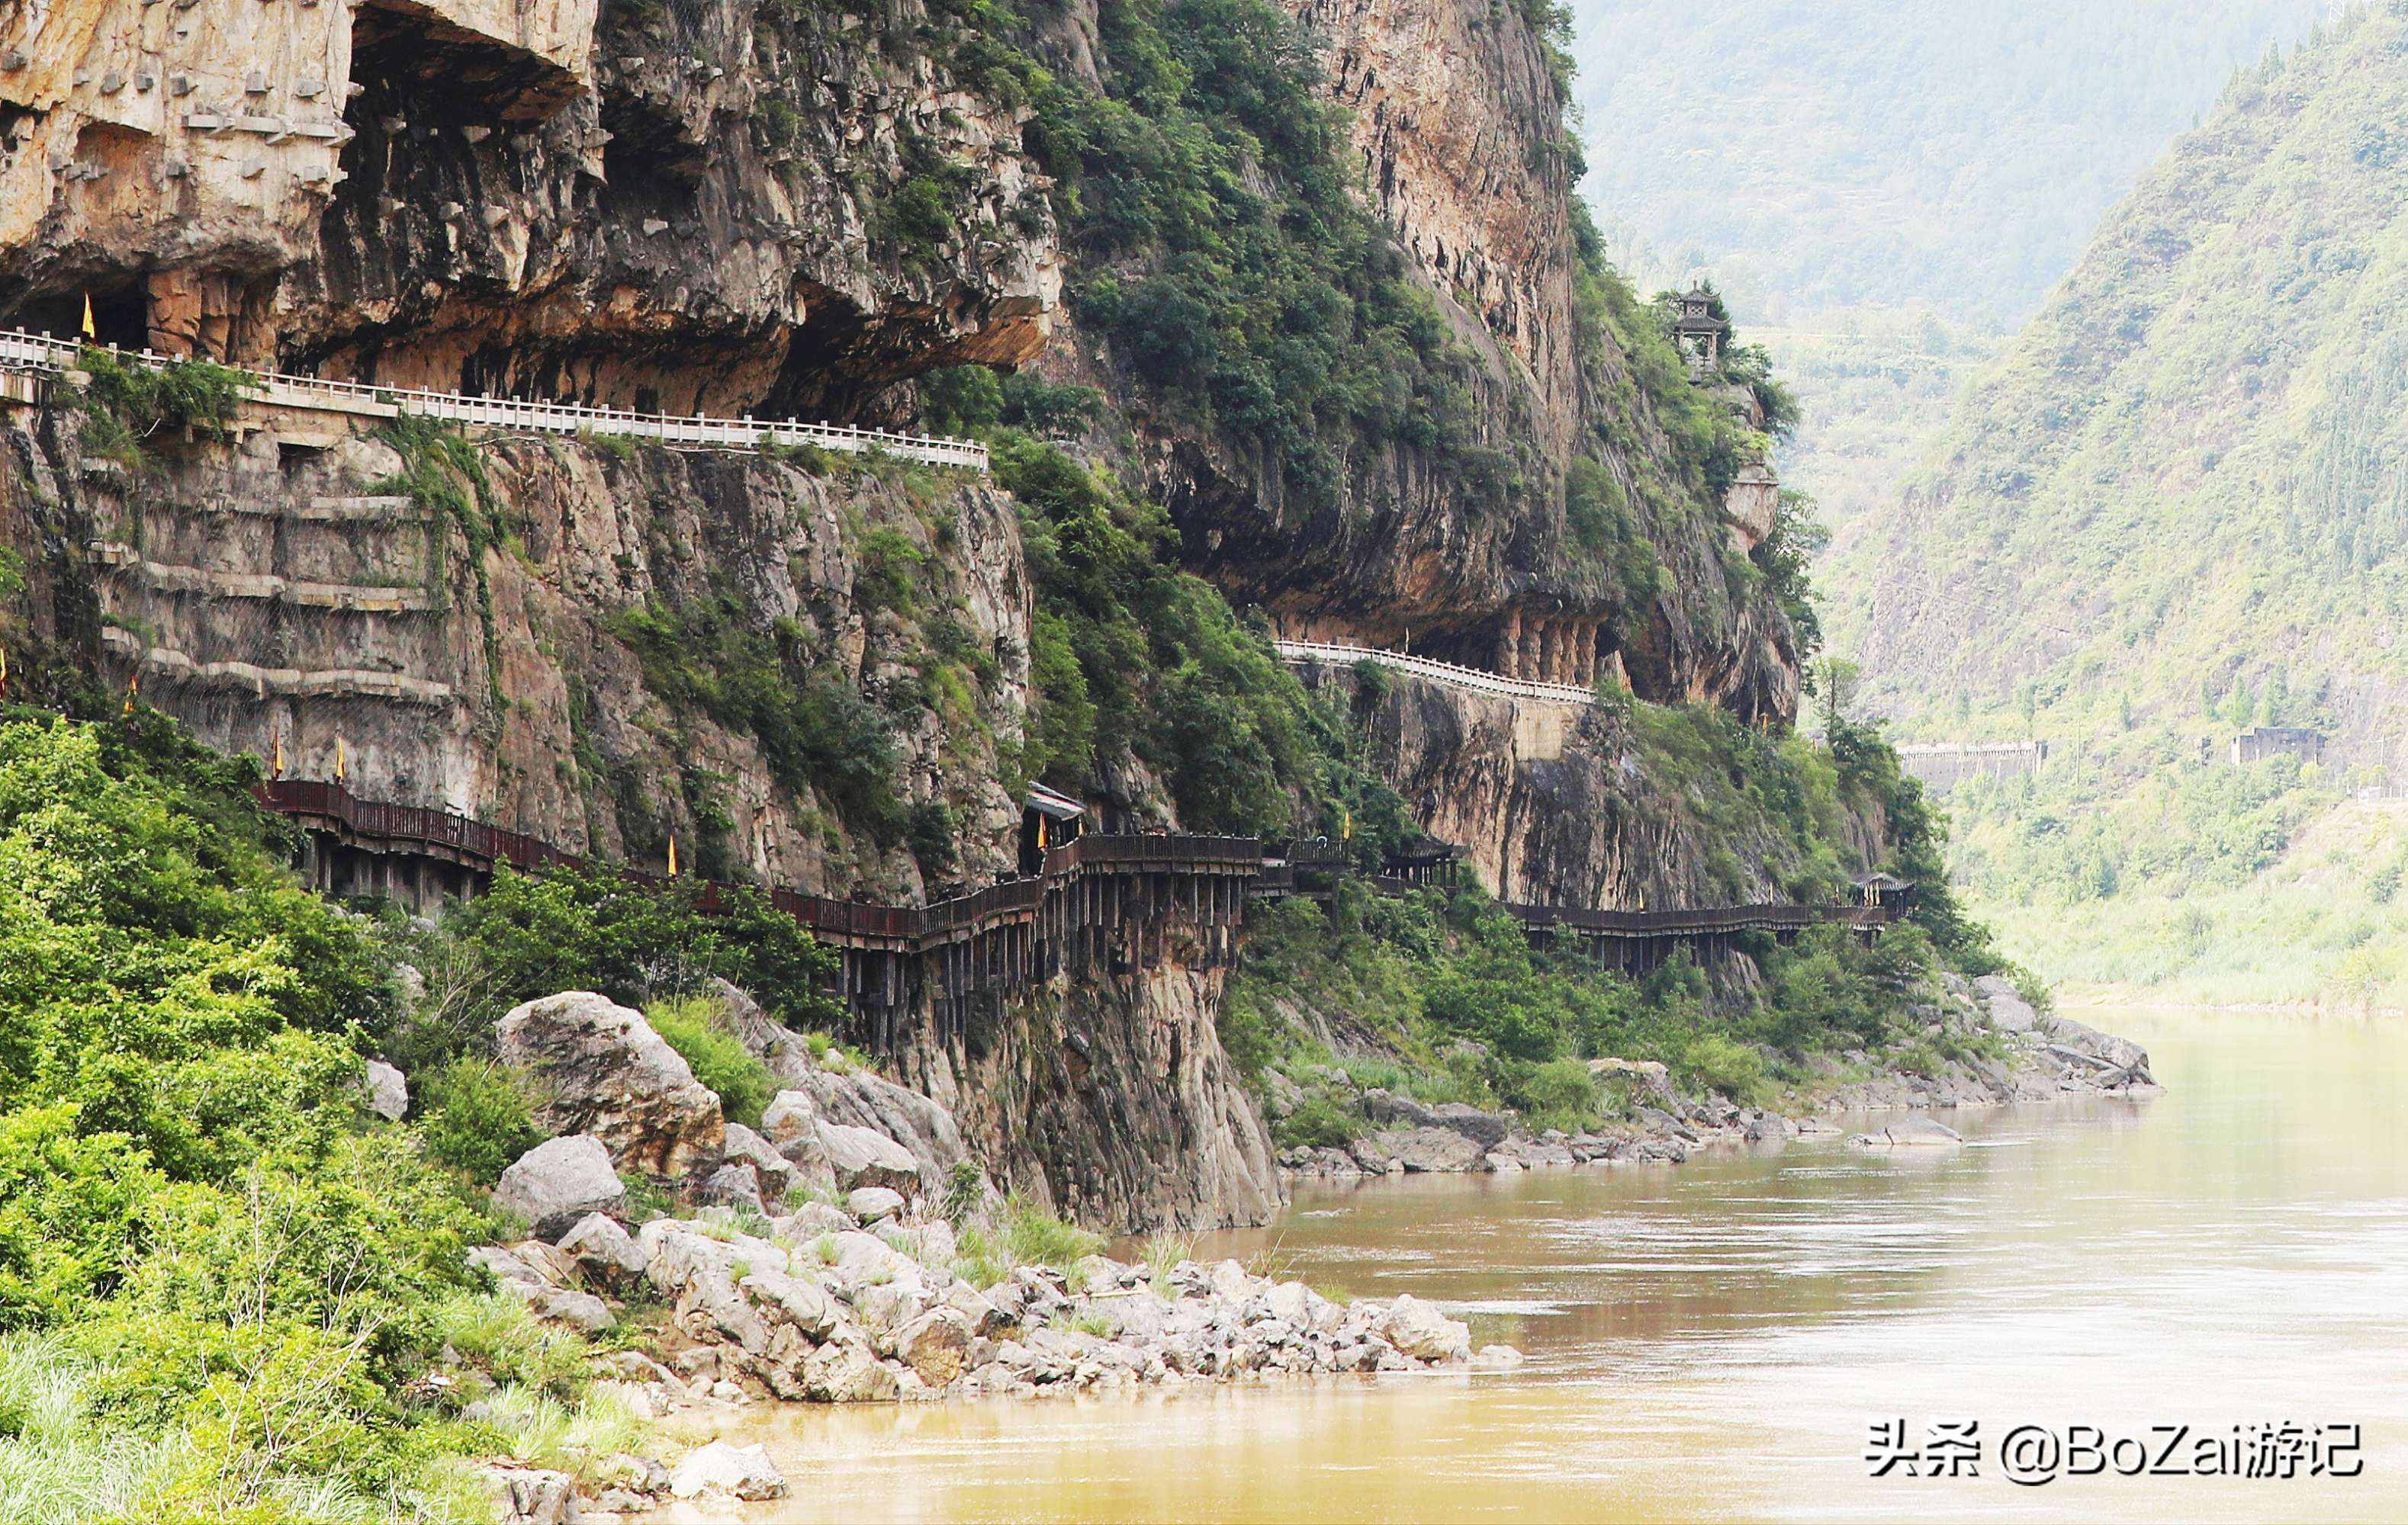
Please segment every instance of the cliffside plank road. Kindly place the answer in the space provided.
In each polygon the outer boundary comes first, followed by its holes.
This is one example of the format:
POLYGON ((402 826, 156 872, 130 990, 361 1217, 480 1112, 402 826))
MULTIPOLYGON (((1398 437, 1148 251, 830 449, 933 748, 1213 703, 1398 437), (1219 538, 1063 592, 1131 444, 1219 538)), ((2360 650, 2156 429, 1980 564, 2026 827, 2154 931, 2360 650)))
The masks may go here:
MULTIPOLYGON (((790 420, 676 416, 563 404, 385 387, 270 372, 243 371, 251 383, 244 404, 267 410, 335 413, 370 422, 408 414, 487 431, 622 436, 688 448, 809 447, 854 453, 877 452, 920 463, 987 472, 988 448, 981 442, 790 420)), ((0 369, 55 378, 76 369, 84 347, 50 336, 20 331, 0 331, 0 369)), ((172 358, 146 350, 122 358, 155 367, 172 363, 172 358)))
MULTIPOLYGON (((1087 834, 1048 848, 1025 876, 924 906, 869 905, 768 887, 759 891, 839 956, 838 995, 880 1053, 900 1047, 909 1016, 925 1001, 943 1040, 960 1042, 978 999, 1017 995, 1072 966, 1154 967, 1178 928, 1211 967, 1233 961, 1247 902, 1299 895, 1326 900, 1356 866, 1345 851, 1303 847, 1291 857, 1252 837, 1087 834)), ((260 415, 335 414, 354 429, 408 414, 490 432, 619 435, 686 448, 812 447, 985 472, 987 447, 971 441, 785 420, 688 417, 376 386, 249 370, 242 408, 260 415)), ((582 861, 539 839, 442 810, 356 798, 340 783, 277 779, 261 786, 262 802, 303 828, 303 868, 318 891, 336 895, 388 895, 419 905, 478 894, 503 864, 524 873, 582 861)), ((1869 939, 1901 912, 1878 898, 1855 905, 1768 905, 1692 910, 1631 911, 1508 903, 1535 942, 1566 942, 1612 967, 1639 974, 1657 967, 1684 946, 1704 961, 1729 955, 1743 934, 1790 940, 1815 924, 1843 924, 1869 939)), ((1290 664, 1373 663, 1422 679, 1518 702, 1587 705, 1595 691, 1578 685, 1515 678, 1432 658, 1326 641, 1281 639, 1274 648, 1290 664)), ((55 379, 75 371, 86 347, 45 335, 0 331, 0 370, 55 379)), ((1454 882, 1426 860, 1389 862, 1367 880, 1375 892, 1398 895, 1454 882)), ((697 891, 707 909, 735 888, 706 879, 697 891)), ((158 367, 171 359, 147 350, 120 357, 158 367)), ((623 869, 632 882, 661 882, 657 877, 623 869)))
MULTIPOLYGON (((1327 899, 1354 868, 1351 854, 1326 842, 1273 850, 1254 837, 1160 834, 1086 834, 1046 849, 1036 872, 928 905, 888 905, 839 900, 781 888, 752 887, 838 954, 837 991, 874 1051, 890 1054, 904 1044, 906 1021, 924 996, 943 1041, 961 1042, 977 998, 1015 996, 1070 967, 1151 967, 1160 963, 1175 929, 1200 949, 1207 967, 1232 962, 1248 902, 1296 896, 1327 899)), ((385 895, 415 902, 474 896, 505 866, 525 873, 583 861, 526 834, 436 809, 354 798, 341 783, 275 779, 260 785, 261 803, 302 828, 301 867, 317 891, 333 895, 385 895)), ((1614 968, 1640 974, 1659 966, 1683 946, 1703 960, 1728 955, 1746 933, 1787 942, 1813 925, 1841 924, 1868 940, 1903 913, 1892 894, 1860 905, 1770 905, 1665 911, 1614 910, 1506 903, 1535 940, 1567 942, 1614 968)), ((1403 894, 1453 883, 1423 859, 1392 861, 1368 881, 1376 893, 1403 894)), ((714 906, 736 886, 697 880, 700 905, 714 906)), ((631 882, 660 885, 662 877, 623 869, 631 882)))
POLYGON ((1293 665, 1322 663, 1344 666, 1367 662, 1469 691, 1508 698, 1584 705, 1595 702, 1595 690, 1582 686, 1512 678, 1480 669, 1440 660, 1356 646, 1311 640, 1281 639, 1273 643, 1282 660, 1293 665))

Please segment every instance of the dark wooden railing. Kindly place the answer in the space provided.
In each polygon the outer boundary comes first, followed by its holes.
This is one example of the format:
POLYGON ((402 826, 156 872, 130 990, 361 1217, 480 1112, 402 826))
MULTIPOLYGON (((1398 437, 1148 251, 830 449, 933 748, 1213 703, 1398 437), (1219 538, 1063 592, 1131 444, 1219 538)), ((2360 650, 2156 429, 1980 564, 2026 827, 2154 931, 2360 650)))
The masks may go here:
MULTIPOLYGON (((1246 900, 1335 894, 1338 880, 1358 873, 1346 848, 1326 842, 1297 843, 1269 856, 1256 837, 1157 834, 1087 834, 1048 850, 1040 873, 919 906, 868 904, 774 888, 746 887, 844 955, 843 992, 850 1004, 882 1008, 884 1041, 891 1041, 893 1013, 933 965, 940 1011, 965 990, 1022 990, 1085 931, 1140 920, 1154 928, 1135 944, 1142 957, 1159 957, 1162 919, 1180 907, 1178 885, 1188 886, 1186 909, 1203 926, 1210 957, 1233 957, 1235 929, 1246 900), (1099 876, 1121 887, 1107 893, 1082 889, 1099 876)), ((259 786, 262 803, 329 845, 440 867, 441 893, 468 893, 503 865, 524 873, 584 861, 538 838, 441 810, 358 799, 340 782, 279 780, 259 786)), ((1894 905, 1767 905, 1666 910, 1621 910, 1508 903, 1504 906, 1535 936, 1569 936, 1623 968, 1653 968, 1680 943, 1716 952, 1741 933, 1763 933, 1784 941, 1813 926, 1840 924, 1868 938, 1904 913, 1894 905)), ((1433 862, 1414 858, 1365 877, 1375 892, 1398 896, 1432 888, 1433 862)), ((699 903, 706 910, 724 904, 735 886, 695 879, 699 903)), ((622 867, 631 883, 666 885, 666 877, 622 867)))
MULTIPOLYGON (((923 906, 881 905, 837 899, 782 888, 757 891, 824 942, 841 946, 881 946, 906 952, 925 942, 944 943, 969 937, 998 924, 1029 921, 1041 906, 1047 884, 1092 873, 1254 876, 1262 870, 1262 844, 1253 837, 1153 834, 1084 836, 1048 850, 1040 876, 997 884, 923 906)), ((414 852, 487 875, 503 864, 525 873, 554 865, 580 866, 584 860, 534 837, 446 811, 356 798, 339 782, 280 780, 263 782, 258 792, 264 805, 308 829, 348 843, 373 844, 382 850, 414 852)), ((714 908, 731 886, 701 879, 698 904, 714 908)), ((633 882, 666 883, 666 877, 622 869, 633 882)))

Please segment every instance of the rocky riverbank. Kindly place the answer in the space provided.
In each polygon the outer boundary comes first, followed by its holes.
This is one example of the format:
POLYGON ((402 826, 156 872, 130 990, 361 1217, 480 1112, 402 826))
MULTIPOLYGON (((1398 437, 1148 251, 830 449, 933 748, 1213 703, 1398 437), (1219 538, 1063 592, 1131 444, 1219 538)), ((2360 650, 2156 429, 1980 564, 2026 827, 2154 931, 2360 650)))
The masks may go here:
MULTIPOLYGON (((960 1397, 1016 1398, 1309 1374, 1369 1374, 1519 1362, 1509 1347, 1473 1351, 1468 1327, 1412 1296, 1344 1304, 1229 1261, 1198 1263, 1167 1240, 1140 1264, 1094 1254, 1099 1239, 996 1192, 941 1105, 876 1076, 813 1060, 809 1045, 727 988, 725 1020, 784 1085, 752 1129, 734 1120, 641 1014, 588 992, 566 992, 518 1006, 499 1024, 500 1051, 543 1087, 542 1120, 554 1134, 507 1167, 493 1195, 496 1213, 525 1232, 470 1252, 470 1261, 539 1317, 620 1347, 602 1359, 618 1400, 644 1422, 768 1402, 920 1402, 960 1397)), ((510 1521, 605 1523, 675 1496, 772 1497, 786 1486, 759 1454, 714 1444, 672 1467, 648 1458, 622 1457, 584 1496, 566 1476, 510 1466, 494 1473, 510 1521)), ((366 1097, 381 1117, 407 1109, 397 1075, 377 1065, 366 1097)))
MULTIPOLYGON (((1472 1348, 1469 1327, 1412 1296, 1344 1304, 1229 1261, 1198 1262, 1164 1239, 1137 1263, 1093 1253, 1100 1240, 997 1192, 937 1101, 813 1050, 732 989, 722 990, 725 1021, 782 1086, 752 1129, 736 1121, 639 1013, 578 991, 525 1004, 500 1023, 501 1052, 543 1086, 542 1121, 554 1133, 503 1172, 494 1205, 523 1233, 471 1251, 471 1261, 537 1315, 617 1347, 601 1360, 618 1401, 647 1425, 686 1416, 706 1430, 752 1404, 1021 1398, 1318 1374, 1368 1374, 1518 1364, 1511 1347, 1472 1348)), ((1352 1099, 1369 1126, 1349 1147, 1288 1151, 1291 1174, 1370 1178, 1413 1172, 1494 1172, 1615 1162, 1679 1163, 1699 1149, 1840 1133, 1830 1115, 1857 1106, 1910 1106, 1922 1114, 1851 1141, 1878 1148, 1956 1143, 1933 1111, 2067 1095, 2154 1090, 2144 1050, 2068 1019, 2036 1012, 2003 979, 1952 983, 1926 1016, 1926 1037, 1961 1056, 1911 1074, 1854 1054, 1834 1058, 1797 1116, 1679 1092, 1663 1064, 1603 1058, 1592 1066, 1628 1116, 1598 1131, 1528 1133, 1512 1117, 1370 1089, 1352 1099)), ((788 1487, 759 1449, 712 1443, 670 1466, 652 1458, 622 1457, 595 1483, 510 1466, 494 1473, 512 1522, 603 1525, 677 1497, 769 1498, 788 1487)), ((407 1108, 394 1074, 377 1066, 366 1097, 382 1117, 407 1108)))
MULTIPOLYGON (((1381 1089, 1357 1087, 1344 1070, 1325 1066, 1313 1077, 1366 1121, 1365 1133, 1344 1147, 1291 1147, 1280 1153, 1280 1165, 1290 1176, 1372 1178, 1415 1173, 1491 1172, 1602 1163, 1680 1163, 1703 1147, 1734 1147, 1842 1132, 1831 1119, 1843 1113, 1885 1108, 1949 1110, 2107 1093, 2146 1095, 2157 1090, 2144 1048, 2061 1015, 2038 1011, 2001 976, 1969 981, 1945 976, 1940 999, 1915 1009, 1927 1040, 1943 1040, 1961 1056, 1912 1071, 1863 1051, 1814 1055, 1808 1061, 1812 1076, 1785 1109, 1742 1106, 1724 1097, 1684 1095, 1662 1062, 1608 1058, 1591 1062, 1591 1071, 1625 1102, 1626 1119, 1595 1131, 1526 1131, 1516 1117, 1456 1104, 1427 1105, 1381 1089)), ((1928 1119, 1852 1139, 1868 1147, 1956 1142, 1955 1132, 1928 1119)), ((1268 1101, 1274 1117, 1303 1100, 1302 1089, 1284 1081, 1268 1101)))

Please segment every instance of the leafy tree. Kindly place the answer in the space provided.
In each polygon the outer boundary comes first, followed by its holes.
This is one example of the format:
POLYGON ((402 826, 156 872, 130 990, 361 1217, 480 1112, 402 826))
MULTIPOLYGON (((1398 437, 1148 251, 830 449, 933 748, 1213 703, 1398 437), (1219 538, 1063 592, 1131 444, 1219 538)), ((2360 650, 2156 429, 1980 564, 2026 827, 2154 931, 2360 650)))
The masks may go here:
POLYGON ((690 877, 654 884, 632 880, 609 868, 556 866, 530 875, 503 872, 487 894, 451 909, 444 932, 471 950, 491 1018, 520 1003, 565 990, 592 990, 634 1006, 699 992, 714 976, 744 989, 782 1022, 815 1028, 833 1027, 839 1013, 820 989, 833 983, 833 956, 819 947, 791 916, 771 906, 767 896, 745 886, 722 886, 715 892, 690 877), (704 895, 715 894, 717 904, 706 911, 704 895))

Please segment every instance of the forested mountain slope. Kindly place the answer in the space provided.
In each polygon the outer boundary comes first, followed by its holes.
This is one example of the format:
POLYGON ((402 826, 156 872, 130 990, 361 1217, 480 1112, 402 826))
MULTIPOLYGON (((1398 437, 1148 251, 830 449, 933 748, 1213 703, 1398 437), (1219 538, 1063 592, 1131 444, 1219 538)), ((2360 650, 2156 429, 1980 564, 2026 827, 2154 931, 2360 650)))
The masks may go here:
POLYGON ((1863 653, 1875 704, 1917 729, 1960 731, 1974 715, 2018 733, 2117 734, 2139 727, 2221 733, 2254 721, 2312 723, 2338 733, 2353 766, 2396 768, 2401 704, 2408 690, 2400 644, 2408 511, 2407 328, 2399 316, 2408 276, 2408 17, 2364 12, 2287 63, 2239 80, 2208 124, 2183 139, 2106 222, 2077 269, 1961 407, 1937 467, 1889 513, 1858 525, 1840 550, 1841 646, 1863 653))

